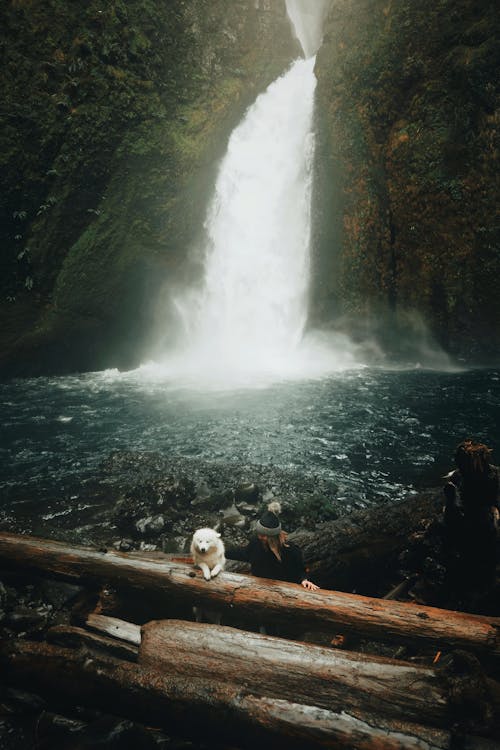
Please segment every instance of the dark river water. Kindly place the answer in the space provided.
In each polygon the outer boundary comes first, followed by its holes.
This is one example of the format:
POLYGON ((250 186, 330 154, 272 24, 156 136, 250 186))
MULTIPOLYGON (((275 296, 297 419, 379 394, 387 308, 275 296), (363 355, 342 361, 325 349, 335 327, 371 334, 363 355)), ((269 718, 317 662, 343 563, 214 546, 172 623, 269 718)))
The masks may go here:
POLYGON ((229 391, 199 390, 134 372, 122 374, 112 371, 74 376, 16 380, 0 385, 0 407, 2 427, 0 485, 2 496, 0 511, 13 517, 21 512, 44 515, 59 502, 78 503, 78 485, 98 475, 102 461, 115 451, 153 451, 190 462, 241 470, 245 467, 265 467, 335 485, 337 502, 346 509, 398 498, 405 491, 439 485, 441 475, 451 467, 454 446, 467 436, 477 437, 500 452, 500 370, 477 370, 449 373, 418 370, 393 371, 364 368, 313 380, 284 382, 229 391))

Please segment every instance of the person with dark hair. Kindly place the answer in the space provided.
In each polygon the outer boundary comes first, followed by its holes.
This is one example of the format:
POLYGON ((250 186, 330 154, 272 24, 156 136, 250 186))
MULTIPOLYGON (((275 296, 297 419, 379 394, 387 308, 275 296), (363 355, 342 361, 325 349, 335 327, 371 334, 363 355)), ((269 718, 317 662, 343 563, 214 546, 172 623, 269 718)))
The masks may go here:
POLYGON ((460 582, 477 587, 481 581, 487 585, 494 580, 496 569, 497 545, 500 510, 499 496, 500 484, 500 469, 491 463, 492 450, 482 443, 467 439, 459 444, 455 452, 455 461, 457 468, 445 477, 447 481, 443 489, 445 498, 444 517, 445 545, 448 555, 448 566, 456 585, 460 582))
POLYGON ((255 535, 245 547, 226 548, 225 558, 249 562, 251 567, 251 573, 256 576, 301 584, 306 589, 313 591, 318 589, 319 587, 307 579, 302 553, 299 547, 288 541, 286 532, 282 530, 278 515, 282 509, 278 501, 273 501, 257 522, 255 528, 255 535))
POLYGON ((457 468, 446 477, 447 481, 444 491, 446 501, 445 510, 445 518, 455 519, 462 517, 475 526, 479 526, 493 530, 498 527, 500 506, 499 501, 500 482, 499 477, 499 468, 490 463, 492 450, 485 445, 469 439, 459 443, 455 452, 455 461, 457 468))

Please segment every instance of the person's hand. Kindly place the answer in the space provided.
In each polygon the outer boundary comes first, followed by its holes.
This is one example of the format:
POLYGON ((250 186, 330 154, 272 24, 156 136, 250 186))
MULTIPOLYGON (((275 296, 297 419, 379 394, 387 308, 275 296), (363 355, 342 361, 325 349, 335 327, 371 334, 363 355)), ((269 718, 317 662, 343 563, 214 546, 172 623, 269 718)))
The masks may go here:
POLYGON ((309 590, 314 591, 319 589, 319 586, 306 579, 305 579, 303 580, 302 580, 301 584, 305 589, 309 590))

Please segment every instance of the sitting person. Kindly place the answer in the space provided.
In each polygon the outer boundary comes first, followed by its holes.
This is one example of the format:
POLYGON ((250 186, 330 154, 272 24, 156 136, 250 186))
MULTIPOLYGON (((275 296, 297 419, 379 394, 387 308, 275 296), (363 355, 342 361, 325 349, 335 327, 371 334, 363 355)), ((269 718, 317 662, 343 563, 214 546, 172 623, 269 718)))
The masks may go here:
POLYGON ((301 549, 287 540, 287 533, 282 530, 278 515, 281 509, 279 502, 275 501, 269 504, 268 509, 257 522, 255 529, 256 534, 244 548, 230 548, 225 551, 226 558, 242 561, 249 562, 251 567, 251 573, 256 576, 301 584, 306 589, 313 591, 318 589, 319 587, 307 579, 301 549))

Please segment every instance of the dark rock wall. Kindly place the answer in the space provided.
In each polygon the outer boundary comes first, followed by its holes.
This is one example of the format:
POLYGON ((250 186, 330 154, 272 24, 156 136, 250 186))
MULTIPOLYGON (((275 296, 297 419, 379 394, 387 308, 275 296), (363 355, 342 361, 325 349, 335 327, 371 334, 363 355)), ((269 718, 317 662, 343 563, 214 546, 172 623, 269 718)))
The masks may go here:
POLYGON ((418 315, 446 349, 473 362, 496 358, 500 341, 500 297, 497 289, 500 266, 499 178, 500 116, 500 17, 495 4, 485 0, 334 0, 317 63, 318 89, 317 119, 318 123, 317 175, 315 199, 315 282, 312 292, 311 321, 324 323, 338 316, 346 327, 361 334, 378 333, 389 346, 408 335, 408 325, 418 315))
POLYGON ((187 263, 201 225, 217 165, 229 135, 248 105, 298 54, 282 0, 87 0, 78 3, 59 0, 7 0, 0 8, 1 111, 4 124, 0 136, 0 241, 1 245, 0 276, 0 373, 8 375, 136 365, 149 346, 155 303, 166 282, 176 283, 196 272, 196 262, 187 263))

